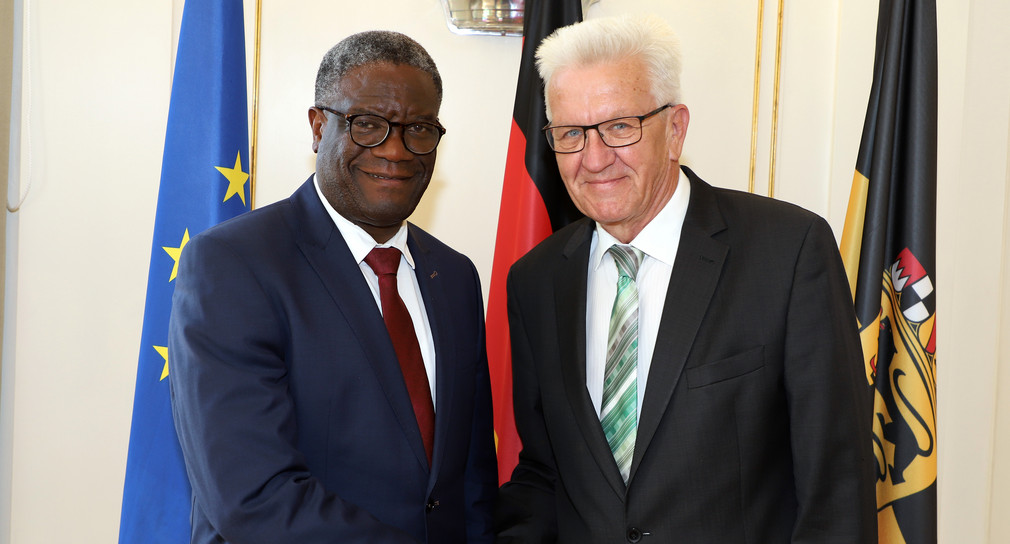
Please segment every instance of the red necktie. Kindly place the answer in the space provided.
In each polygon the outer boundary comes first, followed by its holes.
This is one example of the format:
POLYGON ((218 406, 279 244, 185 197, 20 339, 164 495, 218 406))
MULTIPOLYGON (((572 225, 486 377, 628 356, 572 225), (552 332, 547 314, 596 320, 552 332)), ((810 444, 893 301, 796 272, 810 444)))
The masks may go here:
POLYGON ((420 349, 411 318, 398 292, 396 274, 399 266, 401 253, 399 249, 391 247, 383 248, 375 247, 363 260, 378 276, 382 314, 401 368, 430 465, 432 457, 434 434, 434 412, 429 383, 420 349))

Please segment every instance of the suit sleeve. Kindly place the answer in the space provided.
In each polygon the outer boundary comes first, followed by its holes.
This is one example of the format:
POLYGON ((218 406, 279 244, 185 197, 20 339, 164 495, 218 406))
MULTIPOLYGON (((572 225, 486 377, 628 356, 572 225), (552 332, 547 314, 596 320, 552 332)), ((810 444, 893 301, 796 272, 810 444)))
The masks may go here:
POLYGON ((493 541, 493 529, 492 518, 497 492, 497 466, 494 439, 492 402, 485 336, 483 304, 479 278, 476 269, 471 265, 475 288, 476 312, 472 317, 478 328, 480 337, 478 342, 479 354, 474 386, 474 406, 465 477, 464 491, 467 544, 489 543, 493 541))
POLYGON ((201 509, 219 535, 229 542, 362 542, 415 543, 405 532, 381 523, 367 512, 325 490, 319 480, 308 471, 303 456, 295 447, 297 432, 292 398, 289 393, 285 357, 287 331, 285 322, 251 268, 224 243, 199 235, 188 244, 180 260, 169 334, 169 358, 173 413, 197 508, 201 509))
POLYGON ((495 520, 498 544, 531 544, 556 542, 558 533, 555 493, 557 474, 544 417, 533 353, 517 292, 522 290, 512 270, 507 278, 507 309, 510 333, 513 382, 513 407, 517 430, 522 444, 517 465, 509 481, 501 487, 495 520))
POLYGON ((798 514, 791 541, 797 543, 876 542, 875 480, 872 472, 870 414, 872 399, 866 381, 853 307, 843 267, 829 226, 820 218, 816 218, 807 234, 797 260, 789 302, 785 346, 785 383, 790 416, 791 444, 798 502, 798 514))

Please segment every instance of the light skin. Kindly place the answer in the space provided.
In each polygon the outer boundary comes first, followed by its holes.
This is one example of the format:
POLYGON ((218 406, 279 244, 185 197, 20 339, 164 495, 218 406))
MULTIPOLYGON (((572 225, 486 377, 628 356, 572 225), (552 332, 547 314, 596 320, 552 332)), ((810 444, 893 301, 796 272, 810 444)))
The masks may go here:
MULTIPOLYGON (((560 174, 573 201, 582 213, 599 223, 605 230, 623 243, 630 243, 662 209, 675 192, 679 176, 679 162, 689 122, 689 110, 681 103, 643 121, 642 141, 626 147, 612 148, 605 145, 596 130, 588 130, 585 148, 576 154, 556 154, 560 174)), ((652 94, 647 68, 638 58, 562 68, 554 74, 546 94, 553 116, 550 125, 590 125, 618 117, 643 115, 662 105, 652 94)))
MULTIPOLYGON (((384 243, 390 239, 414 210, 430 181, 437 152, 417 156, 403 146, 402 127, 394 127, 386 140, 378 146, 369 149, 352 142, 344 118, 316 108, 310 108, 308 114, 313 137, 312 150, 317 153, 316 174, 322 193, 337 212, 369 233, 377 243, 384 243)), ((404 123, 422 121, 437 123, 440 102, 433 79, 428 73, 406 65, 386 63, 372 63, 356 67, 346 73, 338 85, 337 99, 332 104, 321 104, 347 114, 369 113, 381 116, 392 122, 404 123)))

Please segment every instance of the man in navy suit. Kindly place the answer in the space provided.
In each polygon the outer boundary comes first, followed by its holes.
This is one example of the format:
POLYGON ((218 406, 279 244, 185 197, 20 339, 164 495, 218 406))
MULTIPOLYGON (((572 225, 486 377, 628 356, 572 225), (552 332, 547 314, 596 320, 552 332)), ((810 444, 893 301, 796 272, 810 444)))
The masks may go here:
POLYGON ((316 80, 315 105, 308 111, 317 171, 290 198, 229 220, 193 238, 182 254, 173 304, 169 344, 173 413, 193 491, 192 511, 193 543, 478 543, 491 541, 491 517, 497 484, 481 289, 471 261, 405 220, 416 207, 432 176, 436 147, 444 131, 438 120, 442 92, 440 75, 428 53, 412 39, 394 32, 366 32, 344 39, 325 55, 316 80))
POLYGON ((824 219, 787 203, 711 186, 679 163, 690 116, 679 95, 679 49, 668 25, 656 18, 595 19, 560 29, 543 42, 536 53, 548 104, 546 133, 572 201, 588 216, 549 237, 512 266, 507 283, 516 423, 523 446, 517 467, 498 497, 499 543, 779 543, 875 543, 875 498, 870 426, 870 399, 848 286, 833 235, 824 219))

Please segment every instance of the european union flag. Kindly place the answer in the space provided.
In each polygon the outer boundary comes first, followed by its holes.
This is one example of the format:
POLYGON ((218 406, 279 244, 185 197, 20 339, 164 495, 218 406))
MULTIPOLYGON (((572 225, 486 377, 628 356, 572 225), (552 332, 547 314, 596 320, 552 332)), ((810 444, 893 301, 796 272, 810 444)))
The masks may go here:
POLYGON ((119 543, 189 543, 190 487, 172 419, 168 375, 171 370, 171 355, 167 351, 168 325, 178 259, 190 237, 215 224, 248 210, 250 202, 244 24, 242 0, 188 0, 185 4, 175 66, 149 272, 147 294, 121 514, 119 543))

